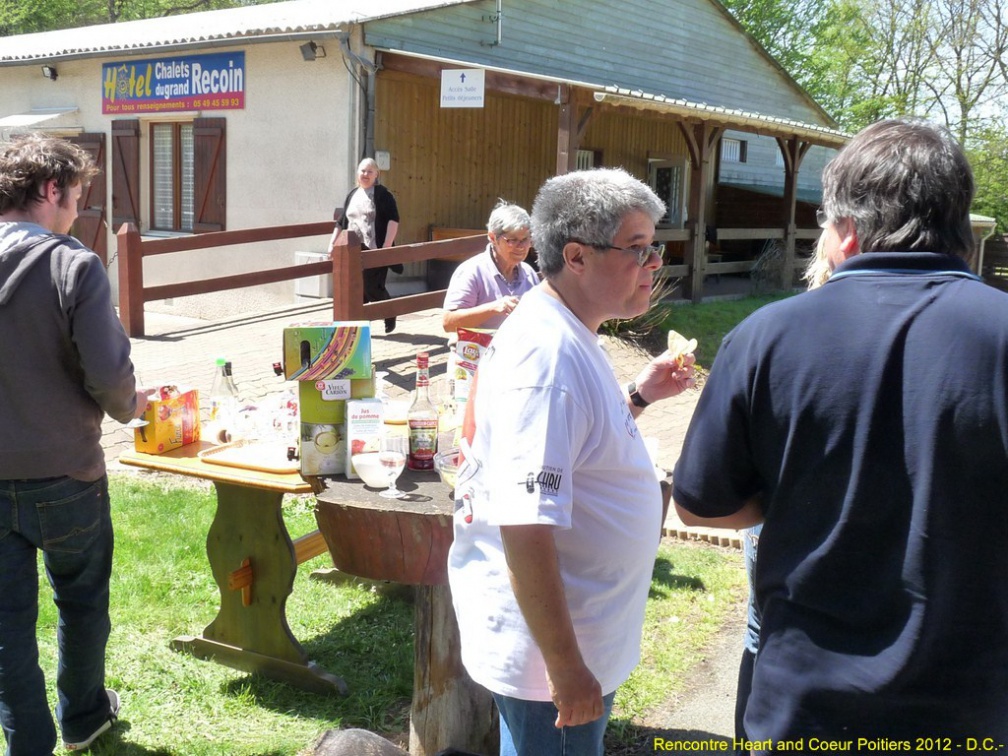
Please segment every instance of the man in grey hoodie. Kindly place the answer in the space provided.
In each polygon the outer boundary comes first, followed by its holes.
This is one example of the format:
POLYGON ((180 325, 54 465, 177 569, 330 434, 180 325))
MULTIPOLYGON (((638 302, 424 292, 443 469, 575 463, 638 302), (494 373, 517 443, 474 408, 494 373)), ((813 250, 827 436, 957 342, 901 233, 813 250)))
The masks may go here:
POLYGON ((7 743, 7 755, 53 753, 56 733, 39 664, 36 631, 39 591, 36 553, 40 549, 59 613, 56 717, 67 749, 83 749, 108 729, 119 710, 119 696, 104 686, 105 649, 110 629, 109 593, 113 540, 106 472, 100 440, 104 413, 124 423, 142 414, 147 394, 136 389, 129 341, 114 312, 108 278, 100 258, 67 233, 77 216, 77 202, 85 186, 99 172, 88 154, 70 142, 30 135, 0 147, 0 557, 0 721, 7 743))

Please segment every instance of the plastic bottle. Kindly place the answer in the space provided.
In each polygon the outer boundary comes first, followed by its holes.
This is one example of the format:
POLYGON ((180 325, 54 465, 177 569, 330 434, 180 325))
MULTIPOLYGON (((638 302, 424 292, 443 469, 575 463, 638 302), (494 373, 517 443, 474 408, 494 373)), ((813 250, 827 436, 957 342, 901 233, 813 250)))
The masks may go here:
POLYGON ((239 393, 233 378, 232 369, 232 364, 230 361, 226 361, 224 366, 225 370, 225 377, 229 395, 232 397, 235 405, 239 404, 239 393))
POLYGON ((230 440, 237 414, 237 391, 230 373, 230 364, 225 358, 221 357, 216 360, 215 372, 209 398, 209 420, 208 427, 210 440, 220 443, 225 443, 230 440))
POLYGON ((436 451, 438 427, 438 415, 437 410, 429 398, 429 353, 422 352, 417 355, 417 372, 415 397, 407 413, 407 421, 409 437, 409 453, 406 465, 412 470, 433 470, 433 458, 436 451))

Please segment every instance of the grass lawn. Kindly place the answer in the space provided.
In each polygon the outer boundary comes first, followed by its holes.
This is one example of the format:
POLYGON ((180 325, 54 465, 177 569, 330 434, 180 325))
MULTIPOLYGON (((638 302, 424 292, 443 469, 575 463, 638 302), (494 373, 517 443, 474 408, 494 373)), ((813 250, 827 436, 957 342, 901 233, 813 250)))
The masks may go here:
MULTIPOLYGON (((108 648, 107 684, 121 692, 123 703, 119 724, 92 747, 93 754, 131 756, 261 756, 304 753, 324 730, 339 727, 361 727, 400 741, 407 729, 413 673, 412 652, 413 609, 408 592, 378 592, 363 581, 337 586, 309 579, 312 570, 332 566, 327 554, 301 565, 286 609, 290 628, 319 666, 344 677, 351 691, 347 697, 314 694, 169 650, 169 640, 179 635, 197 635, 214 617, 220 598, 205 555, 205 536, 213 516, 214 498, 211 486, 180 478, 122 473, 110 477, 117 543, 112 584, 112 634, 108 648)), ((634 738, 634 723, 678 692, 728 612, 739 612, 745 596, 745 578, 740 553, 706 546, 669 542, 659 552, 648 606, 642 664, 617 696, 610 738, 623 745, 634 738)), ((40 609, 41 662, 52 687, 55 663, 55 611, 44 588, 40 609)), ((294 538, 315 528, 312 497, 288 497, 284 515, 294 538)))

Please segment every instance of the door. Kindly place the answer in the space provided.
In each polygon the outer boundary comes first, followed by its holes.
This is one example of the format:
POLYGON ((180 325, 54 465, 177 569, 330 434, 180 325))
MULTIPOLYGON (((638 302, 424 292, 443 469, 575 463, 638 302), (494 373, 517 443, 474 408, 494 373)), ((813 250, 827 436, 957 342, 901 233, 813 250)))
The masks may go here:
POLYGON ((99 168, 99 172, 82 194, 78 204, 78 217, 71 230, 71 234, 96 253, 107 268, 108 264, 107 245, 108 229, 105 217, 106 207, 105 133, 84 133, 68 137, 68 141, 75 143, 90 154, 99 168))

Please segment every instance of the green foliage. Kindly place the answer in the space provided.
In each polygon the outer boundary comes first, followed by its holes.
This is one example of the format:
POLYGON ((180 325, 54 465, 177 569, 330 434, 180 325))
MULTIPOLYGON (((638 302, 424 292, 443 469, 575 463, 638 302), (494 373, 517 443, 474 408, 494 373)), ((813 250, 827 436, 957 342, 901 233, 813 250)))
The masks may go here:
POLYGON ((782 292, 770 295, 756 296, 733 300, 722 300, 692 304, 677 305, 669 310, 667 318, 661 327, 662 333, 673 329, 690 338, 697 338, 698 346, 695 354, 698 366, 709 368, 713 362, 722 340, 727 333, 754 311, 767 304, 793 295, 793 292, 782 292))
POLYGON ((974 135, 974 140, 968 153, 973 170, 976 184, 976 194, 972 209, 976 213, 995 218, 998 224, 996 230, 1000 233, 1008 232, 1008 129, 1003 124, 988 126, 978 130, 974 135))
POLYGON ((95 25, 183 14, 193 12, 263 4, 277 0, 34 0, 30 2, 23 0, 0 0, 0 36, 5 36, 95 25))

